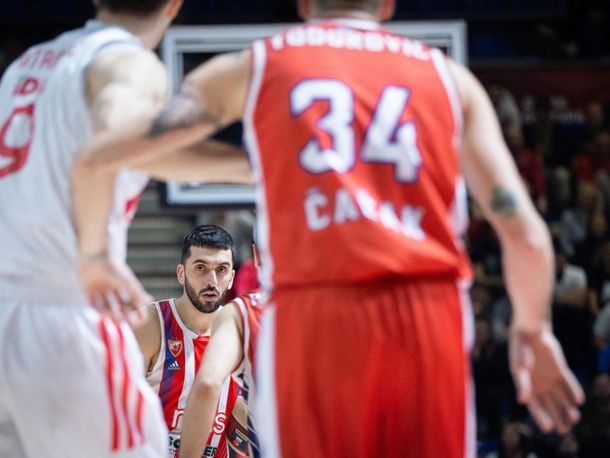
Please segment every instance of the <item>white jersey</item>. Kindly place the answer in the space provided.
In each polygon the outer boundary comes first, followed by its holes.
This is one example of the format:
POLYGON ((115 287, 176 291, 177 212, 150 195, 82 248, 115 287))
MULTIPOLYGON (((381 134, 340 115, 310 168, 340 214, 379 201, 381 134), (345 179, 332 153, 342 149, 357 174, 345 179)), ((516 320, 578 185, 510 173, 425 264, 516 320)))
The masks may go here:
MULTIPOLYGON (((178 451, 184 410, 190 391, 211 336, 201 336, 190 330, 182 321, 177 311, 174 298, 153 303, 160 319, 161 341, 159 354, 153 367, 146 377, 153 390, 158 393, 169 432, 169 452, 171 457, 178 451)), ((213 426, 207 438, 203 456, 208 457, 225 457, 227 452, 227 439, 225 433, 227 415, 232 411, 237 395, 237 386, 231 377, 227 377, 222 386, 213 426)))
MULTIPOLYGON (((137 50, 143 49, 139 40, 124 29, 90 20, 83 28, 67 32, 53 40, 30 48, 5 71, 0 87, 0 297, 42 301, 82 302, 85 297, 79 285, 76 269, 77 259, 76 237, 72 212, 71 176, 79 145, 92 137, 92 125, 86 98, 85 72, 91 61, 102 53, 123 48, 137 50)), ((114 207, 108 227, 111 255, 125 258, 127 228, 138 198, 147 182, 145 175, 131 171, 122 171, 117 180, 114 207)))

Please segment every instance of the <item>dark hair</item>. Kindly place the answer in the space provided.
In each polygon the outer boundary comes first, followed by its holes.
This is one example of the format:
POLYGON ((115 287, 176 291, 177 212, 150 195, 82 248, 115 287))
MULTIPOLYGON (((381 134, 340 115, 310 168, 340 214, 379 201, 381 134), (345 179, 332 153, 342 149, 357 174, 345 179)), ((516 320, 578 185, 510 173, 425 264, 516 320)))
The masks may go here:
POLYGON ((324 11, 337 9, 338 10, 363 10, 369 12, 375 12, 381 3, 381 0, 315 0, 317 7, 324 11))
POLYGON ((199 247, 208 247, 231 251, 232 261, 235 259, 234 244, 233 240, 230 234, 220 227, 215 225, 201 225, 196 227, 184 236, 182 246, 181 263, 184 264, 190 255, 190 249, 192 246, 199 247))
POLYGON ((136 15, 150 15, 158 11, 170 1, 168 0, 98 0, 98 8, 107 10, 114 13, 124 13, 136 15))

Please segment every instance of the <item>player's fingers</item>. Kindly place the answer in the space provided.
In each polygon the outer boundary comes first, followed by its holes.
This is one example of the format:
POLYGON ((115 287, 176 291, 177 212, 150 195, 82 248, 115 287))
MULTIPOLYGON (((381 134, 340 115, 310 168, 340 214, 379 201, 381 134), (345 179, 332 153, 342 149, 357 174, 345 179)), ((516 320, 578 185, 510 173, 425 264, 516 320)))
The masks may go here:
POLYGON ((577 379, 574 375, 570 370, 566 368, 563 372, 563 376, 564 382, 561 386, 562 391, 567 397, 571 402, 579 406, 583 404, 585 400, 585 395, 581 385, 577 379))
POLYGON ((137 291, 128 292, 127 290, 121 290, 121 295, 123 311, 127 320, 132 327, 138 327, 144 324, 148 320, 148 315, 143 305, 143 304, 152 302, 152 298, 148 294, 137 291), (146 300, 150 298, 150 301, 146 300))
POLYGON ((98 311, 101 313, 105 313, 106 311, 104 306, 105 306, 102 295, 101 295, 97 292, 90 292, 88 296, 89 296, 89 301, 92 306, 98 311))
POLYGON ((146 311, 145 307, 140 307, 135 310, 127 314, 127 319, 130 325, 134 328, 141 326, 148 320, 148 315, 146 311))
POLYGON ((121 320, 125 318, 117 298, 117 293, 114 291, 107 291, 104 295, 104 299, 107 305, 109 312, 110 316, 116 319, 121 320))
POLYGON ((541 404, 538 398, 534 397, 527 403, 528 409, 534 420, 540 429, 542 431, 546 433, 551 432, 553 425, 552 419, 541 404))
POLYGON ((563 414, 567 421, 571 426, 577 423, 580 419, 581 415, 578 406, 580 405, 578 397, 572 391, 567 382, 561 384, 557 390, 556 395, 560 401, 563 410, 563 414))
POLYGON ((153 297, 145 291, 139 282, 130 285, 128 291, 129 295, 131 296, 133 305, 135 309, 139 309, 142 306, 150 303, 154 301, 153 297))
POLYGON ((526 404, 531 398, 532 394, 532 386, 531 375, 530 370, 525 367, 521 366, 517 367, 513 370, 513 376, 517 393, 517 401, 522 404, 526 404))
POLYGON ((561 434, 565 434, 570 430, 571 423, 568 418, 567 413, 564 409, 561 400, 556 397, 551 393, 540 396, 540 402, 545 411, 547 412, 552 421, 554 430, 561 434))

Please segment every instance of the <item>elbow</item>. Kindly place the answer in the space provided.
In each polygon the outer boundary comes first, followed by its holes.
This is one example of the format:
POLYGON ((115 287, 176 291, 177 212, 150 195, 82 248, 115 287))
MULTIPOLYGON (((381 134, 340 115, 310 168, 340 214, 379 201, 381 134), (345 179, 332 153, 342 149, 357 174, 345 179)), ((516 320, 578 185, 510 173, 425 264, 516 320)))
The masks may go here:
POLYGON ((220 380, 217 378, 206 375, 207 376, 199 377, 197 378, 191 390, 194 396, 201 398, 215 399, 219 397, 222 386, 224 380, 220 380))

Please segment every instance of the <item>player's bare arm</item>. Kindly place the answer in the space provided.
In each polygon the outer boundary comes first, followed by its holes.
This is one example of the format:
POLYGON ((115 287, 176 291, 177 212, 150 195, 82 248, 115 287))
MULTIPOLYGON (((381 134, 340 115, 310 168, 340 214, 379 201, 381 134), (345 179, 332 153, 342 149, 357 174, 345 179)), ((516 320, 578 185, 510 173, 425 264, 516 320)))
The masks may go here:
POLYGON ((253 178, 247 157, 247 153, 241 148, 227 143, 211 140, 205 140, 183 150, 178 153, 139 162, 131 167, 160 180, 171 180, 183 182, 253 184, 253 178))
POLYGON ((161 331, 161 326, 159 316, 156 308, 154 304, 149 304, 143 308, 147 318, 142 325, 133 328, 134 334, 142 353, 144 365, 144 369, 147 373, 152 370, 159 356, 162 336, 161 331))
POLYGON ((553 255, 548 230, 532 204, 501 135, 500 127, 491 103, 479 82, 463 67, 452 63, 452 71, 458 85, 462 102, 465 122, 462 155, 462 167, 470 190, 498 234, 501 241, 506 285, 514 308, 514 318, 511 327, 510 350, 510 367, 517 389, 518 400, 527 405, 536 422, 543 431, 567 432, 579 418, 578 406, 585 402, 582 389, 568 367, 559 344, 553 335, 550 323, 550 304, 554 279, 553 255))
MULTIPOLYGON (((113 193, 116 174, 115 170, 92 168, 82 157, 77 160, 73 174, 74 215, 79 241, 80 271, 81 281, 92 305, 102 312, 122 318, 129 311, 138 312, 140 305, 151 300, 126 264, 110 258, 107 247, 106 220, 112 206, 113 193)), ((158 111, 163 102, 167 87, 167 77, 163 66, 152 52, 143 51, 104 54, 92 62, 86 74, 87 97, 95 133, 103 134, 152 111, 158 111)), ((89 151, 90 158, 95 155, 96 151, 89 151)), ((134 319, 138 321, 137 312, 134 319)))
POLYGON ((219 55, 197 68, 186 77, 180 94, 171 98, 161 110, 153 111, 120 128, 96 137, 85 149, 90 165, 115 169, 121 167, 137 167, 138 163, 191 147, 212 135, 220 129, 240 119, 243 114, 250 75, 250 66, 251 52, 246 51, 239 53, 219 55))
POLYGON ((243 359, 243 330, 239 312, 235 303, 229 303, 223 309, 212 325, 211 338, 205 352, 204 357, 188 398, 185 410, 181 437, 180 454, 181 458, 199 458, 204 447, 207 435, 212 427, 216 406, 224 379, 238 369, 243 359))

